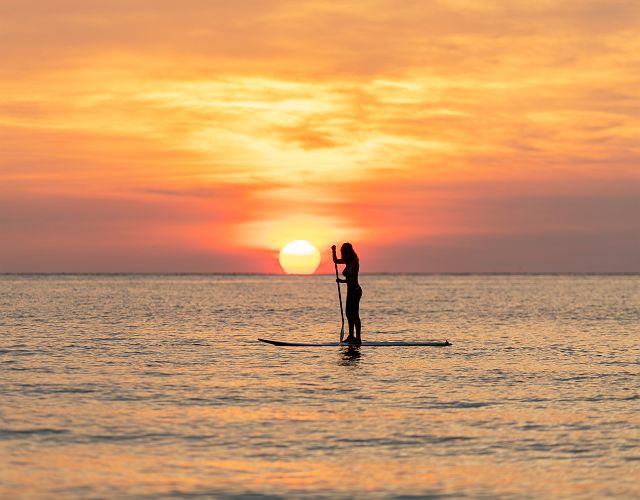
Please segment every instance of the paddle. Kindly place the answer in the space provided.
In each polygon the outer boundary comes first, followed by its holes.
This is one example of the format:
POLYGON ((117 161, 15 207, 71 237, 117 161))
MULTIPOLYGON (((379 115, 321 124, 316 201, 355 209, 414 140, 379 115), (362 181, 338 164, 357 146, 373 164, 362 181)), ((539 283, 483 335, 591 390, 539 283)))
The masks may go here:
MULTIPOLYGON (((340 306, 341 318, 342 322, 340 336, 340 342, 344 341, 343 340, 344 334, 344 316, 341 295, 341 291, 340 284, 337 280, 338 292, 340 306)), ((337 264, 334 262, 336 277, 336 279, 339 279, 338 269, 337 268, 337 264)))

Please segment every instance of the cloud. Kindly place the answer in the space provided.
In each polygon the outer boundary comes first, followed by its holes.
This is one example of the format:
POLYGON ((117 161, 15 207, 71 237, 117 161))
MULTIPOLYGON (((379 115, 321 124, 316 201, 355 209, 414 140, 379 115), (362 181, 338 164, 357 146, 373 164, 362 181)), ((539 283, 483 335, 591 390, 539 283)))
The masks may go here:
POLYGON ((554 233, 501 235, 465 235, 455 238, 440 238, 411 244, 379 246, 365 245, 359 249, 362 269, 371 272, 414 272, 418 269, 422 272, 437 272, 468 273, 487 272, 518 273, 526 272, 537 273, 583 273, 588 272, 619 273, 640 272, 636 255, 640 249, 640 236, 629 232, 606 231, 596 234, 578 231, 570 232, 563 231, 554 233))
POLYGON ((230 237, 231 227, 244 217, 237 209, 245 193, 232 190, 218 190, 205 193, 170 193, 141 193, 93 196, 66 193, 60 194, 18 192, 0 197, 0 223, 4 243, 0 252, 0 272, 33 271, 43 272, 60 271, 70 272, 105 271, 158 271, 177 270, 198 272, 263 271, 270 269, 259 254, 238 249, 230 237))
MULTIPOLYGON (((6 59, 27 72, 29 64, 51 69, 57 64, 87 64, 98 55, 117 54, 126 62, 126 55, 144 55, 148 61, 158 59, 177 66, 173 74, 182 72, 190 62, 207 60, 215 64, 208 72, 246 71, 268 73, 270 68, 286 74, 369 75, 425 68, 436 74, 498 70, 514 64, 521 68, 535 69, 536 63, 555 55, 585 58, 584 44, 589 43, 588 53, 623 49, 609 46, 608 35, 634 34, 640 19, 637 2, 604 0, 556 2, 543 1, 525 2, 479 0, 474 2, 448 1, 407 2, 362 0, 337 3, 324 1, 258 0, 235 2, 189 0, 184 2, 138 1, 100 3, 76 1, 58 1, 54 6, 32 1, 3 1, 3 24, 0 38, 6 59)), ((5 70, 12 70, 11 65, 3 65, 5 70)))
MULTIPOLYGON (((303 229, 321 243, 355 234, 366 244, 383 246, 390 241, 429 246, 430 238, 447 236, 484 246, 485 238, 540 236, 535 244, 542 249, 558 231, 592 234, 636 234, 629 186, 637 185, 640 69, 639 4, 629 1, 510 2, 495 0, 437 0, 422 2, 253 0, 237 2, 195 0, 90 2, 66 0, 54 3, 6 0, 0 8, 0 199, 4 199, 3 229, 33 245, 45 240, 52 254, 81 244, 86 233, 99 245, 98 227, 106 242, 129 238, 123 231, 138 235, 131 246, 154 240, 168 246, 165 256, 181 253, 180 243, 157 235, 179 233, 191 250, 211 249, 218 238, 225 243, 224 251, 249 251, 254 258, 268 260, 281 239, 303 229)), ((127 256, 123 245, 120 253, 99 254, 116 267, 127 256)), ((618 239, 635 251, 632 237, 618 239)), ((406 262, 421 270, 421 259, 406 262)))

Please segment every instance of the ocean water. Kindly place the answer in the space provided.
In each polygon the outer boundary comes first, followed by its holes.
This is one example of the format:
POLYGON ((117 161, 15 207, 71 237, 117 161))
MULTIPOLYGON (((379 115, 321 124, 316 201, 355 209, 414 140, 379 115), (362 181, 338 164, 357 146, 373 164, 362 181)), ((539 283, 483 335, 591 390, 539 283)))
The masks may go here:
POLYGON ((336 284, 332 276, 114 275, 0 275, 0 498, 15 498, 297 498, 639 498, 640 487, 640 276, 363 275, 363 338, 381 340, 449 339, 451 347, 339 348, 281 348, 256 342, 257 337, 291 340, 337 340, 340 321, 336 284))

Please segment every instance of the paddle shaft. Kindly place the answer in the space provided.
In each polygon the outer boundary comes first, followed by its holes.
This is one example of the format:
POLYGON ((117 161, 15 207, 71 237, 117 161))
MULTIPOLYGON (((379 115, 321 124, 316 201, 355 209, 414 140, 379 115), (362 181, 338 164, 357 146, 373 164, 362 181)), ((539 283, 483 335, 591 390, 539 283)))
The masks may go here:
MULTIPOLYGON (((342 322, 340 336, 340 342, 344 341, 343 340, 344 334, 344 315, 341 294, 341 289, 340 284, 337 280, 338 293, 340 305, 341 319, 342 322)), ((336 279, 339 279, 338 268, 337 270, 337 265, 335 262, 334 264, 336 276, 336 279)))

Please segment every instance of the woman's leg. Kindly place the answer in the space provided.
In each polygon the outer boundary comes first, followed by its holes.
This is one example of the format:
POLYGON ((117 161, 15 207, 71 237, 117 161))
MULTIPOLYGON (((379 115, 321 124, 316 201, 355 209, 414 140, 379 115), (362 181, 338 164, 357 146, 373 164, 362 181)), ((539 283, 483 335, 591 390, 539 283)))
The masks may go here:
POLYGON ((346 316, 348 321, 349 333, 347 340, 352 341, 354 337, 355 317, 356 319, 358 313, 354 314, 354 307, 357 307, 357 301, 354 301, 354 296, 353 292, 348 290, 347 294, 346 303, 346 316))
POLYGON ((354 313, 354 317, 353 319, 356 332, 356 341, 359 342, 361 341, 361 322, 359 314, 359 305, 362 293, 361 289, 355 298, 354 313))

